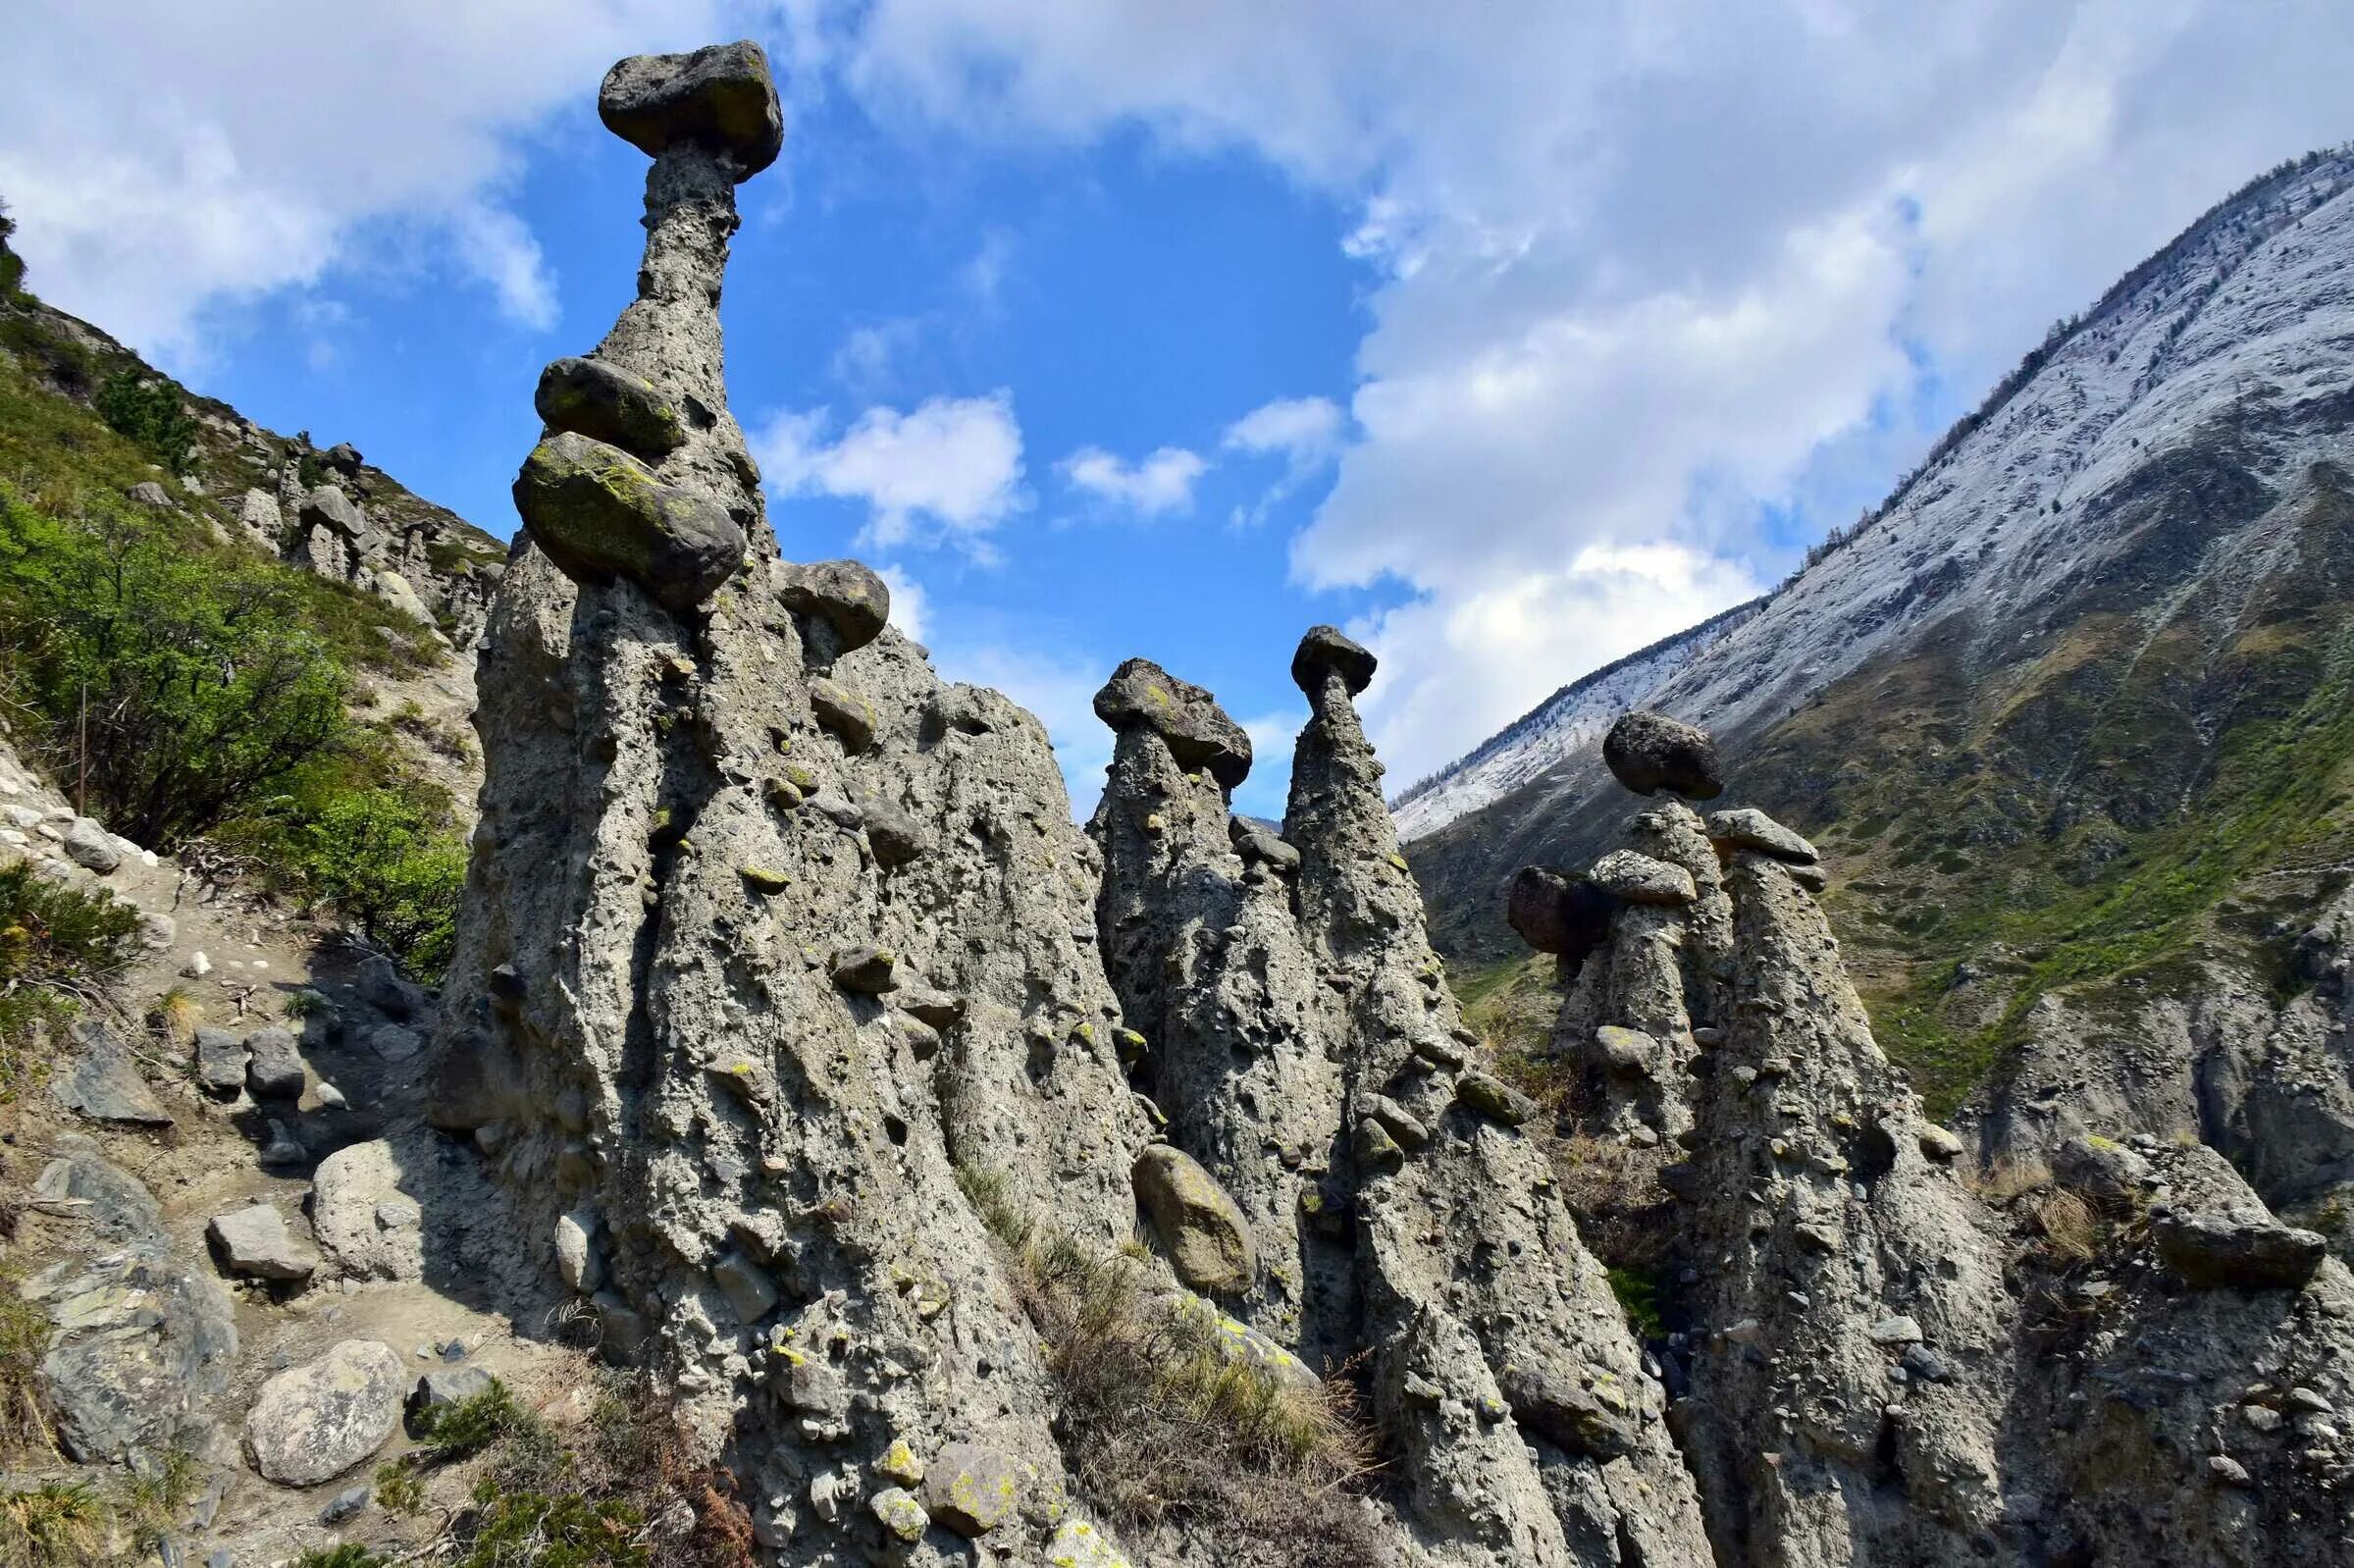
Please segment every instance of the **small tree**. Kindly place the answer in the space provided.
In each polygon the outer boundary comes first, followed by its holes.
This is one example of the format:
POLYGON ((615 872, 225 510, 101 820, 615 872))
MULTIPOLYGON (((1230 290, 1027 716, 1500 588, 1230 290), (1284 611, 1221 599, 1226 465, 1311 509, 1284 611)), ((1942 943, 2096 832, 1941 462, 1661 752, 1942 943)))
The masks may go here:
POLYGON ((178 475, 186 473, 188 454, 196 434, 196 422, 187 411, 181 389, 166 377, 148 378, 130 368, 111 376, 98 391, 94 407, 109 426, 146 450, 178 475))

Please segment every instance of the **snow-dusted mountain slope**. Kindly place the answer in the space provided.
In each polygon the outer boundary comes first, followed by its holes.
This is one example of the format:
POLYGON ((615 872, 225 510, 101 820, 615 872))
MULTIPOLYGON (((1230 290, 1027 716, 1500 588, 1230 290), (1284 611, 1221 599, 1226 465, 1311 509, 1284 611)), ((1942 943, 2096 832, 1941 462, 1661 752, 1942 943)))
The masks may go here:
POLYGON ((1391 806, 1401 839, 1409 842, 1507 795, 1572 756, 1595 753, 1611 722, 1754 613, 1763 601, 1752 601, 1602 666, 1556 691, 1534 709, 1461 758, 1404 791, 1391 806))

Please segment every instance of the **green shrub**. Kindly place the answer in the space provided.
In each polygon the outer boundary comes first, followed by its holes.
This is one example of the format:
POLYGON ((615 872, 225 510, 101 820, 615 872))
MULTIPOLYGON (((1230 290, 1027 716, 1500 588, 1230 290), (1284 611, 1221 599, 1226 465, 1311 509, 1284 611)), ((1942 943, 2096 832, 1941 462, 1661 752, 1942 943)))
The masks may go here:
POLYGON ((290 769, 323 752, 345 733, 349 679, 311 626, 286 567, 235 553, 194 550, 159 523, 119 515, 82 525, 47 517, 0 487, 0 695, 40 720, 34 747, 62 779, 87 783, 90 801, 118 832, 168 849, 214 826, 290 769))
POLYGON ((168 378, 147 376, 137 369, 126 368, 109 377, 99 388, 93 405, 106 423, 179 475, 187 472, 189 451, 196 437, 196 423, 185 407, 183 390, 168 378))
POLYGON ((78 998, 106 985, 131 959, 138 915, 131 906, 43 880, 26 862, 0 866, 0 1102, 14 1097, 33 1071, 31 1051, 43 1036, 62 1028, 75 1013, 78 998))
POLYGON ((10 242, 16 232, 16 222, 0 206, 0 305, 14 304, 21 293, 26 270, 25 262, 13 249, 10 242))
POLYGON ((46 1451, 51 1445, 51 1435, 38 1379, 38 1367, 48 1345, 50 1326, 45 1314, 19 1294, 13 1274, 0 1274, 0 1455, 20 1451, 46 1451))
POLYGON ((336 1546, 309 1550, 294 1559, 293 1568, 389 1568, 388 1560, 370 1548, 354 1543, 343 1543, 336 1546))
POLYGON ((419 780, 378 787, 333 778, 304 781, 296 792, 275 798, 231 836, 251 848, 272 873, 312 900, 331 904, 342 917, 421 978, 437 977, 448 962, 469 857, 466 841, 449 828, 446 796, 436 787, 419 780))
POLYGON ((651 1554, 642 1538, 646 1517, 637 1507, 617 1497, 591 1497, 578 1492, 552 1494, 502 1490, 487 1477, 472 1494, 479 1511, 452 1568, 646 1568, 651 1554))

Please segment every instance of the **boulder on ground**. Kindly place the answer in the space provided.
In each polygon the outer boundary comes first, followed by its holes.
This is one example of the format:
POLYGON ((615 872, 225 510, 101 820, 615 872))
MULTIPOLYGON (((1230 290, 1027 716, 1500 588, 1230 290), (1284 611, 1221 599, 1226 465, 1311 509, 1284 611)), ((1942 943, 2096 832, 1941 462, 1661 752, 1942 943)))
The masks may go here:
POLYGON ((1238 1206, 1211 1175, 1193 1159, 1170 1144, 1148 1146, 1134 1161, 1130 1174, 1137 1197, 1180 1280, 1194 1289, 1215 1294, 1246 1290, 1257 1272, 1252 1232, 1238 1206))
POLYGON ((745 40, 678 54, 643 55, 623 59, 610 69, 600 89, 599 114, 606 129, 654 158, 683 145, 728 159, 738 183, 769 167, 781 152, 785 124, 765 53, 757 43, 745 40))
POLYGON ((193 1042, 195 1077, 200 1087, 209 1094, 222 1098, 234 1098, 246 1084, 250 1052, 242 1039, 230 1030, 213 1026, 202 1026, 195 1029, 193 1042))
POLYGON ((300 1095, 305 1085, 305 1070, 294 1036, 288 1030, 276 1026, 259 1029, 246 1037, 243 1044, 248 1055, 247 1081, 255 1096, 290 1098, 300 1095))
POLYGON ((1338 673, 1351 697, 1365 691, 1378 667, 1376 655, 1332 626, 1320 624, 1309 629, 1296 648, 1289 671, 1296 686, 1313 699, 1326 671, 1338 673))
POLYGON ((674 612, 692 608, 713 594, 742 564, 746 543, 743 531, 720 504, 697 493, 659 482, 643 463, 618 447, 566 431, 542 442, 529 455, 513 486, 513 499, 529 533, 551 562, 577 581, 600 583, 626 576, 674 612))
POLYGON ((497 1381, 488 1368, 480 1366, 439 1366, 423 1374, 408 1394, 405 1408, 413 1428, 423 1425, 419 1419, 426 1414, 489 1392, 497 1381))
POLYGON ((1229 791, 1246 780, 1254 758, 1249 735, 1228 715, 1209 690, 1177 678, 1149 659, 1132 657, 1123 662, 1092 700, 1096 716, 1117 732, 1146 727, 1161 736, 1178 766, 1188 771, 1205 769, 1229 791))
POLYGON ((127 493, 129 498, 137 504, 161 510, 171 505, 171 498, 161 484, 155 481, 144 481, 131 487, 127 493))
POLYGON ((543 371, 535 395, 535 409, 551 431, 572 433, 613 445, 648 462, 657 462, 687 440, 683 423, 673 401, 647 381, 601 360, 568 355, 550 362, 543 371))
POLYGON ((254 1468, 266 1479, 286 1486, 308 1487, 329 1481, 367 1460, 392 1437, 399 1424, 406 1376, 399 1356, 379 1340, 344 1340, 314 1361, 277 1374, 264 1384, 245 1421, 245 1443, 254 1468))
POLYGON ((362 453, 353 445, 347 443, 339 443, 320 453, 320 460, 325 466, 348 477, 357 477, 363 465, 362 453))
POLYGON ((1621 715, 1604 738, 1603 758, 1610 771, 1625 788, 1646 797, 1663 789, 1692 800, 1711 800, 1723 791, 1721 765, 1713 739, 1705 730, 1662 714, 1638 710, 1621 715))
POLYGON ((424 1267, 421 1215, 415 1200, 399 1189, 404 1175, 391 1143, 376 1140, 345 1146, 321 1161, 314 1176, 312 1223, 322 1245, 342 1273, 353 1278, 409 1281, 420 1279, 424 1267))
POLYGON ((99 875, 111 873, 121 864, 122 855, 112 838, 98 822, 85 816, 75 818, 67 828, 63 843, 66 855, 78 864, 99 875))
POLYGON ((276 1281, 291 1281, 309 1278, 320 1264, 318 1254, 294 1236, 275 1204, 263 1202, 215 1217, 208 1226, 207 1238, 221 1267, 231 1275, 276 1281))

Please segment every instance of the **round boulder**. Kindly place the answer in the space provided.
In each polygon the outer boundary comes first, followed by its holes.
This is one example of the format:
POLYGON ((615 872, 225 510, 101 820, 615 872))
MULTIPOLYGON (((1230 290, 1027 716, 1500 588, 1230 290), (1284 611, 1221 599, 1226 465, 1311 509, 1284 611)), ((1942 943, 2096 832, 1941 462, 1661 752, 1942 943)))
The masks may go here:
POLYGON ((1246 1289, 1256 1273, 1255 1249, 1248 1223, 1235 1203, 1209 1173, 1184 1152, 1168 1145, 1152 1145, 1139 1154, 1130 1171, 1135 1192, 1179 1279, 1191 1288, 1208 1293, 1229 1293, 1246 1289))
POLYGON ((543 371, 535 395, 535 409, 552 431, 570 432, 614 445, 651 462, 657 461, 684 443, 686 436, 680 415, 669 399, 646 380, 596 359, 569 355, 549 363, 543 371))
POLYGON ((1573 970, 1589 953, 1607 939, 1610 918, 1619 902, 1586 878, 1572 878, 1545 867, 1528 866, 1514 875, 1507 894, 1507 922, 1536 951, 1556 955, 1573 970))
POLYGON ((1295 684, 1313 700, 1326 672, 1338 673, 1351 697, 1365 691, 1378 667, 1376 655, 1330 625, 1316 625, 1305 634, 1295 652, 1290 671, 1295 684))
POLYGON ((1635 793, 1647 796, 1663 789, 1692 800, 1713 799, 1723 791, 1723 777, 1714 741, 1704 729, 1657 713, 1638 710, 1621 715, 1606 735, 1603 746, 1603 760, 1620 783, 1635 793))
POLYGON ((1247 778, 1254 758, 1248 734, 1226 713, 1208 690, 1172 676, 1153 661, 1135 656, 1122 663, 1092 701, 1096 715, 1117 732, 1146 727, 1163 737, 1177 764, 1189 771, 1206 768, 1221 785, 1231 791, 1247 778))
POLYGON ((368 1459, 392 1437, 400 1421, 406 1375, 400 1358, 390 1346, 378 1341, 345 1339, 313 1362, 279 1373, 264 1384, 246 1421, 245 1441, 255 1469, 268 1480, 287 1486, 308 1487, 329 1481, 368 1459))
POLYGON ((512 488, 517 510, 533 540, 555 565, 577 581, 602 582, 627 575, 668 609, 685 610, 707 599, 740 567, 746 548, 745 535, 725 509, 705 496, 659 482, 645 465, 618 447, 566 431, 544 441, 531 452, 512 488))
POLYGON ((633 56, 614 64, 603 80, 599 97, 599 116, 606 129, 654 158, 676 147, 693 146, 729 160, 738 183, 772 165, 781 152, 784 131, 780 103, 764 52, 756 42, 741 40, 680 54, 633 56))
POLYGON ((844 559, 802 564, 778 563, 773 578, 779 600, 790 609, 825 627, 831 634, 830 657, 836 657, 873 642, 885 628, 891 603, 887 583, 862 562, 844 559))

